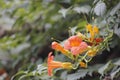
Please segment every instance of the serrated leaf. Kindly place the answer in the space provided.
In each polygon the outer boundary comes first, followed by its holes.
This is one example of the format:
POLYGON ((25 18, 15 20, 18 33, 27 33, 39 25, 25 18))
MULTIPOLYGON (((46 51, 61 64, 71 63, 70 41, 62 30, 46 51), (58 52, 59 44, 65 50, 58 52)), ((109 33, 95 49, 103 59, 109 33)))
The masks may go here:
POLYGON ((118 65, 119 65, 120 67, 120 59, 113 64, 118 65))
POLYGON ((110 74, 112 79, 115 77, 118 72, 120 72, 120 68, 118 68, 118 69, 110 74))
POLYGON ((68 71, 65 71, 61 73, 61 78, 64 80, 66 80, 67 72, 68 71))
POLYGON ((116 12, 117 11, 120 9, 120 2, 111 10, 110 15, 114 15, 116 12))
POLYGON ((117 23, 114 27, 114 32, 120 39, 120 29, 118 24, 117 23))
POLYGON ((88 14, 91 8, 89 5, 83 5, 85 6, 77 7, 76 7, 72 9, 78 13, 84 13, 88 14))
POLYGON ((98 72, 101 74, 103 74, 106 69, 108 68, 111 63, 111 61, 110 61, 102 67, 98 69, 98 72))
POLYGON ((75 80, 85 77, 88 71, 86 70, 78 70, 80 71, 73 74, 71 74, 67 76, 67 80, 75 80))
POLYGON ((100 69, 100 67, 104 65, 102 64, 98 64, 93 66, 88 67, 88 75, 92 76, 92 73, 97 71, 99 67, 100 69))
POLYGON ((98 16, 103 16, 105 14, 106 10, 106 4, 103 2, 101 1, 97 3, 94 9, 94 13, 98 16))

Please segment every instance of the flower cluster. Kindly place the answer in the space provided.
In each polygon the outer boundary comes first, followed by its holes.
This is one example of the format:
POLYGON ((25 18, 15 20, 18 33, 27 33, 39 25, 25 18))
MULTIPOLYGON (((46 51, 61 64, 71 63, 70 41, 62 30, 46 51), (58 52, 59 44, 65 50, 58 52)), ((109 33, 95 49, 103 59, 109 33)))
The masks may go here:
POLYGON ((98 27, 94 26, 93 26, 90 24, 89 23, 86 27, 86 33, 84 36, 83 34, 79 32, 75 35, 71 36, 65 41, 63 46, 59 43, 55 41, 53 42, 52 43, 52 49, 57 50, 55 51, 59 51, 72 60, 73 60, 72 64, 71 62, 61 62, 52 60, 54 59, 54 56, 53 56, 51 51, 48 56, 48 62, 47 60, 48 66, 48 73, 51 77, 52 73, 52 70, 56 68, 71 69, 75 69, 79 66, 83 68, 87 68, 87 63, 90 62, 90 61, 96 54, 99 50, 100 46, 99 47, 99 43, 102 43, 103 41, 103 39, 99 37, 98 38, 99 32, 99 31, 98 27), (76 66, 74 66, 72 65, 76 64, 76 66))

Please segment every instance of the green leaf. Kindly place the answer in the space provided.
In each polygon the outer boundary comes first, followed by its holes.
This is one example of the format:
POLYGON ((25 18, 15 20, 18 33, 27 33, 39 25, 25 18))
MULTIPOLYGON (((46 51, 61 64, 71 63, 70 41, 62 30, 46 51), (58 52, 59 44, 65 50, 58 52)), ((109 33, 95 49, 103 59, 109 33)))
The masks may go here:
POLYGON ((71 74, 67 76, 67 80, 75 80, 85 77, 88 71, 86 70, 78 70, 80 71, 73 74, 71 74))
POLYGON ((11 60, 10 54, 6 51, 0 50, 0 60, 9 61, 11 60))
POLYGON ((92 76, 93 71, 94 72, 97 72, 100 67, 104 65, 102 64, 97 64, 93 66, 89 66, 88 69, 88 75, 92 76))
POLYGON ((114 27, 114 32, 120 39, 120 32, 119 23, 117 26, 117 23, 114 27))
POLYGON ((12 77, 11 80, 17 80, 19 78, 17 77, 25 74, 29 72, 24 71, 20 71, 12 77))
POLYGON ((62 72, 60 77, 64 80, 66 80, 67 72, 68 71, 64 71, 62 72))
POLYGON ((91 8, 89 5, 86 5, 82 6, 73 8, 73 10, 80 14, 80 13, 84 13, 88 14, 91 8))
POLYGON ((120 9, 120 2, 111 10, 110 15, 112 15, 113 16, 116 12, 117 11, 120 9))
POLYGON ((106 10, 106 4, 103 2, 101 1, 97 3, 94 9, 95 14, 98 16, 103 16, 105 14, 106 10))
POLYGON ((65 9, 63 8, 61 9, 57 12, 61 13, 64 18, 65 18, 68 11, 68 9, 65 9))
POLYGON ((46 68, 43 64, 39 64, 37 67, 37 69, 32 71, 20 71, 13 76, 11 80, 21 80, 26 79, 32 77, 38 77, 39 75, 39 79, 43 79, 41 80, 46 79, 50 78, 48 77, 50 76, 46 75, 47 71, 47 66, 46 68))
POLYGON ((110 74, 112 79, 114 79, 117 73, 119 72, 120 74, 120 68, 118 68, 118 69, 110 74))
POLYGON ((77 27, 76 25, 75 27, 71 28, 70 31, 72 34, 73 36, 75 34, 77 27))
POLYGON ((30 47, 30 44, 28 43, 23 43, 19 45, 15 48, 13 48, 11 49, 11 53, 16 54, 18 54, 22 51, 30 47))
POLYGON ((47 68, 48 67, 43 66, 43 64, 39 64, 37 67, 37 74, 38 72, 40 76, 45 70, 46 72, 47 68))
POLYGON ((118 65, 120 66, 120 59, 119 59, 113 64, 118 65))
POLYGON ((98 69, 98 71, 100 74, 104 74, 104 71, 108 68, 111 63, 111 61, 110 61, 102 67, 98 69))
POLYGON ((21 77, 17 80, 22 80, 27 77, 33 76, 33 74, 31 73, 30 73, 20 76, 21 77))

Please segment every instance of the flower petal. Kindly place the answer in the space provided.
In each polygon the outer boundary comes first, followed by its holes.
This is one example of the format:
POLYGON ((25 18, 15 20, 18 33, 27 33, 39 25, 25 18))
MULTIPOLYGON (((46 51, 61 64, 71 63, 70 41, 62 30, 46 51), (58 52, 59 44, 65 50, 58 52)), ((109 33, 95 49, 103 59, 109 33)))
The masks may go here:
POLYGON ((68 50, 71 48, 70 43, 67 39, 64 44, 64 48, 68 50))
POLYGON ((82 54, 85 50, 86 52, 86 50, 88 46, 85 42, 82 42, 79 47, 73 47, 72 46, 71 51, 73 55, 82 54))
POLYGON ((72 36, 67 40, 69 41, 71 46, 74 47, 79 46, 82 41, 82 39, 77 36, 72 36))

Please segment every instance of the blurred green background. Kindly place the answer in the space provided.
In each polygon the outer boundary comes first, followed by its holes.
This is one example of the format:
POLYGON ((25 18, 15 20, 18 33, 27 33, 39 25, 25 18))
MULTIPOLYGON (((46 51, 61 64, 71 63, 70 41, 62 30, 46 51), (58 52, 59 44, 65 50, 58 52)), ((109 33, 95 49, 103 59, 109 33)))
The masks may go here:
MULTIPOLYGON (((109 49, 102 52, 103 54, 97 56, 92 60, 91 65, 101 63, 105 63, 111 59, 115 59, 119 60, 120 58, 120 5, 120 1, 118 0, 0 0, 0 80, 8 80, 19 71, 22 70, 26 70, 31 71, 35 69, 37 65, 46 62, 46 58, 49 52, 54 50, 51 49, 51 45, 50 45, 52 41, 56 40, 62 41, 69 37, 69 35, 74 34, 74 31, 79 31, 84 32, 85 30, 85 25, 88 23, 95 24, 99 27, 101 31, 101 35, 105 35, 107 34, 103 32, 106 27, 107 24, 111 30, 113 30, 114 34, 112 39, 109 43, 109 49), (2 74, 3 74, 6 73, 8 78, 4 78, 2 74)), ((38 80, 36 79, 26 79, 29 80, 38 80)), ((92 80, 88 78, 84 80, 92 80)), ((120 76, 119 79, 118 78, 115 80, 120 80, 120 76)), ((108 80, 110 79, 106 79, 104 80, 108 80)))

